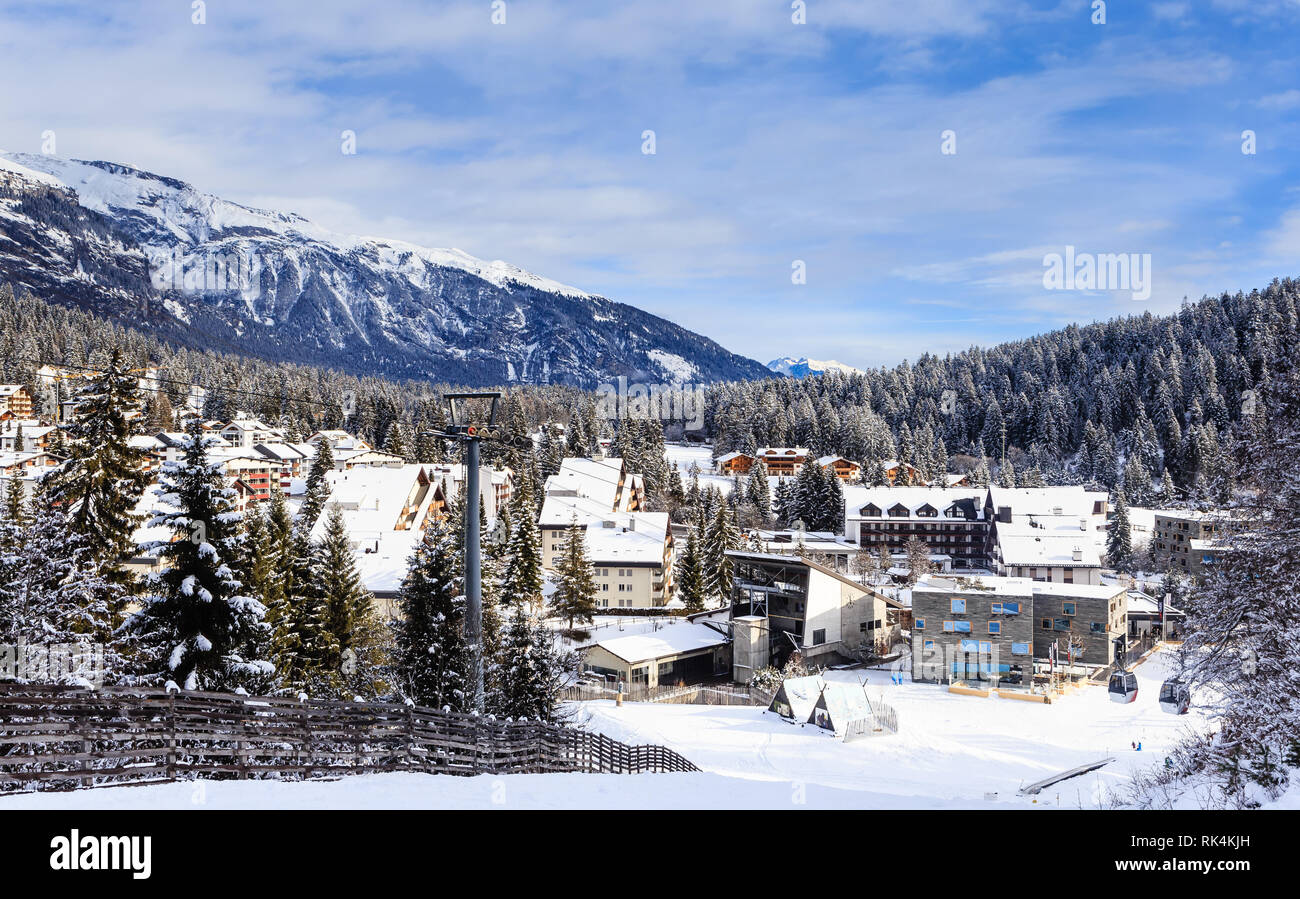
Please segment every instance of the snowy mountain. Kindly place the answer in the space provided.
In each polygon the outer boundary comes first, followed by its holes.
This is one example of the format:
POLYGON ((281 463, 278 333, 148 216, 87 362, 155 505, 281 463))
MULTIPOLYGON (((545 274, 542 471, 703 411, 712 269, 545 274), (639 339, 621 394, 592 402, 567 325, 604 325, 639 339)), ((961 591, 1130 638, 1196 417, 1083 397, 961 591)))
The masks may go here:
POLYGON ((829 372, 837 372, 845 374, 862 374, 862 370, 831 360, 824 361, 811 359, 804 357, 797 359, 790 357, 781 357, 768 363, 767 368, 776 373, 796 378, 803 378, 812 375, 820 375, 829 372))
POLYGON ((335 234, 295 214, 251 208, 203 193, 183 182, 114 163, 67 160, 49 156, 0 152, 0 277, 51 302, 88 309, 185 345, 395 377, 431 378, 473 385, 559 382, 591 387, 621 374, 633 381, 709 381, 770 376, 760 363, 728 352, 715 342, 641 310, 569 287, 500 261, 485 262, 456 249, 431 249, 399 241, 335 234))

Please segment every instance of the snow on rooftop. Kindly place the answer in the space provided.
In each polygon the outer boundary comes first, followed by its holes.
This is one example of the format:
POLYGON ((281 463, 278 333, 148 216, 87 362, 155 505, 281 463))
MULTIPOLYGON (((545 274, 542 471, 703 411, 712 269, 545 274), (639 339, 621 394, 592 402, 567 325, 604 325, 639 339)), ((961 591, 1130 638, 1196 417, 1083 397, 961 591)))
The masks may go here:
POLYGON ((681 622, 671 624, 656 631, 601 640, 596 645, 631 664, 726 644, 727 638, 713 628, 698 624, 681 622))

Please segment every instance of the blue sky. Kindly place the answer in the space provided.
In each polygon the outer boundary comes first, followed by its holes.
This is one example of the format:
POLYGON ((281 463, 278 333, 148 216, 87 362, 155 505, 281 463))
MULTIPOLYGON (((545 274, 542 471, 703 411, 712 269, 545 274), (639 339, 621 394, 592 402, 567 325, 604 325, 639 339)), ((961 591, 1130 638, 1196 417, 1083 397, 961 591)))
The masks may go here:
POLYGON ((762 362, 786 353, 870 366, 1022 337, 1071 322, 1176 308, 1183 298, 1256 287, 1296 271, 1300 248, 1300 0, 1109 1, 1104 25, 1094 24, 1091 0, 806 0, 806 24, 795 25, 789 0, 630 3, 505 0, 506 24, 492 24, 492 0, 358 3, 207 0, 205 24, 195 26, 189 0, 121 4, 0 1, 0 44, 10 83, 0 97, 0 147, 36 152, 46 129, 55 131, 59 156, 120 161, 190 181, 201 189, 251 205, 296 211, 339 231, 397 238, 512 262, 539 274, 661 314, 762 362), (1070 245, 1091 253, 1150 253, 1153 292, 1141 303, 1122 291, 1047 291, 1043 286, 1044 256, 1070 245), (342 131, 357 133, 357 155, 340 152, 342 131), (792 261, 806 263, 806 284, 791 284, 792 261), (1242 154, 1244 130, 1256 132, 1257 153, 1242 154), (645 129, 656 132, 656 154, 641 153, 645 129), (956 132, 956 154, 940 153, 946 130, 956 132))

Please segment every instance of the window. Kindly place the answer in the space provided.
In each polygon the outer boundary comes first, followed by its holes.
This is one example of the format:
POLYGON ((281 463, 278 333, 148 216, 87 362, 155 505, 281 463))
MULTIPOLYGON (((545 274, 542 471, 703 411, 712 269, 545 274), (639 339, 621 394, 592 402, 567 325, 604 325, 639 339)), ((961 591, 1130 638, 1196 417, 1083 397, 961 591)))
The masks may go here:
POLYGON ((813 645, 820 645, 826 643, 826 633, 825 629, 815 629, 813 632, 813 645))
POLYGON ((990 614, 997 615, 1003 614, 1003 604, 999 602, 991 603, 990 614))
POLYGON ((1093 634, 1100 634, 1105 632, 1105 626, 1103 622, 1097 622, 1095 621, 1090 623, 1090 632, 1093 634))
POLYGON ((1029 655, 1030 651, 1030 644, 1026 643, 1012 643, 1011 650, 1013 655, 1029 655))
POLYGON ((1050 630, 1052 626, 1051 619, 1044 618, 1041 622, 1042 629, 1046 630, 1050 630))
POLYGON ((609 588, 609 583, 603 583, 599 585, 602 592, 608 592, 609 588))
POLYGON ((648 685, 648 667, 642 666, 631 670, 631 684, 635 684, 648 685))
POLYGON ((917 630, 921 630, 925 629, 925 618, 917 618, 914 623, 917 630))
POLYGON ((1071 624, 1069 620, 1065 618, 1053 619, 1053 626, 1056 631, 1069 631, 1071 624))
POLYGON ((988 622, 988 633, 992 635, 1000 635, 1001 622, 993 621, 988 622))
POLYGON ((943 631, 948 632, 969 633, 971 630, 971 625, 969 621, 945 621, 943 624, 943 631))
POLYGON ((1017 602, 1005 602, 1001 604, 1002 606, 1003 614, 1014 615, 1018 615, 1020 610, 1019 603, 1017 602))
POLYGON ((966 600, 964 599, 953 598, 950 602, 950 611, 955 614, 966 614, 966 600))
POLYGON ((1074 616, 1076 612, 1076 603, 1072 602, 1063 602, 1063 614, 1067 616, 1074 616))

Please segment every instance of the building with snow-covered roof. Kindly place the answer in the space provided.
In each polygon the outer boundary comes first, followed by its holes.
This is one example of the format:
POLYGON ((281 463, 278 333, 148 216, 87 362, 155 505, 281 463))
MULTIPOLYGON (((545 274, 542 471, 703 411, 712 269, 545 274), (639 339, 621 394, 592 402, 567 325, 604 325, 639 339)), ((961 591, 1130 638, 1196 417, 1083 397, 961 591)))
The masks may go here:
POLYGON ((25 386, 14 384, 2 384, 0 388, 0 411, 7 412, 20 419, 30 419, 34 412, 34 399, 25 386))
POLYGON ((805 447, 765 447, 757 449, 756 458, 763 461, 770 476, 786 477, 796 474, 798 470, 810 456, 810 450, 805 447))
POLYGON ((1080 486, 1015 488, 989 487, 985 501, 985 516, 989 522, 986 546, 991 565, 1001 575, 1067 583, 1099 584, 1107 523, 1108 497, 1104 491, 1090 491, 1080 486))
POLYGON ((264 443, 280 442, 284 440, 283 432, 255 418, 241 414, 221 427, 217 432, 233 446, 251 449, 255 444, 264 443))
POLYGON ((753 466, 755 459, 753 455, 738 451, 732 451, 717 457, 714 463, 716 472, 723 475, 731 476, 743 474, 747 474, 753 466))
POLYGON ((627 471, 623 458, 605 457, 597 459, 570 457, 562 460, 559 472, 547 478, 544 488, 545 495, 572 496, 597 501, 609 511, 639 511, 644 500, 644 480, 641 474, 627 471))
POLYGON ((1207 567, 1214 564, 1223 548, 1220 536, 1231 518, 1224 512, 1206 512, 1190 510, 1155 510, 1151 544, 1152 550, 1158 560, 1185 573, 1195 576, 1201 576, 1207 567))
POLYGON ((850 486, 844 488, 845 508, 845 536, 866 549, 886 548, 891 556, 905 552, 908 541, 914 538, 923 541, 931 551, 951 557, 954 570, 983 570, 988 567, 987 540, 988 523, 985 515, 984 490, 916 487, 864 487, 850 486))
POLYGON ((663 686, 698 683, 728 672, 731 662, 729 642, 725 628, 680 620, 671 620, 653 631, 608 638, 598 641, 583 652, 584 672, 623 684, 630 694, 663 686))
POLYGON ((995 681, 1028 687, 1035 659, 1048 659, 1054 650, 1062 663, 1073 653, 1073 662, 1095 668, 1110 665, 1123 645, 1127 627, 1127 588, 1121 585, 1096 585, 1042 581, 1021 577, 984 576, 974 577, 928 575, 912 587, 913 680, 944 681, 995 681))
POLYGON ((434 500, 439 488, 425 465, 407 464, 395 467, 367 467, 325 473, 329 496, 313 528, 312 540, 323 540, 329 512, 336 508, 341 511, 349 542, 353 548, 362 582, 377 597, 382 611, 393 613, 392 603, 408 570, 409 560, 438 512, 434 500))
POLYGON ((569 528, 575 523, 583 529, 588 561, 592 566, 597 592, 597 605, 602 608, 660 608, 672 599, 674 541, 667 513, 611 512, 601 500, 561 494, 547 494, 539 519, 543 566, 552 572, 558 567, 569 528))
POLYGON ((862 468, 858 463, 838 455, 827 455, 818 458, 815 463, 823 469, 834 473, 841 481, 850 482, 857 482, 862 468))

